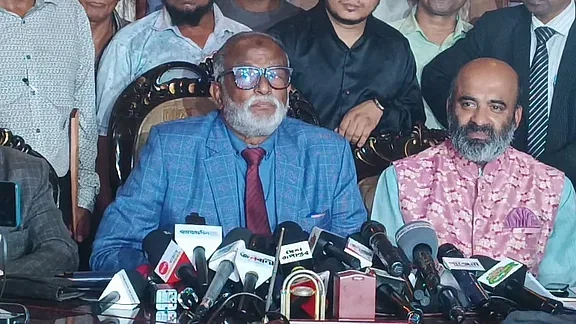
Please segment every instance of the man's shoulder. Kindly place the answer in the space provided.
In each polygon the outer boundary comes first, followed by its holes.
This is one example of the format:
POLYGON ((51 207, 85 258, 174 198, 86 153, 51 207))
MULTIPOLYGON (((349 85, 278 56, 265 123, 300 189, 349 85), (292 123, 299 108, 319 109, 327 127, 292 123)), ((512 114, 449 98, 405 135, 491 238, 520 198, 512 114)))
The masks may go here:
POLYGON ((299 146, 304 146, 304 148, 309 148, 315 146, 331 147, 342 151, 343 146, 347 144, 347 141, 341 136, 335 132, 318 126, 312 125, 294 118, 287 117, 281 125, 282 131, 287 134, 297 142, 299 146))
POLYGON ((521 21, 528 18, 529 19, 531 14, 524 5, 518 5, 520 6, 508 7, 499 9, 491 11, 484 13, 475 24, 475 28, 478 28, 479 25, 481 29, 488 28, 492 28, 496 30, 499 30, 501 26, 512 26, 521 21))
POLYGON ((291 17, 285 19, 277 23, 268 30, 268 34, 269 33, 283 40, 287 38, 291 38, 299 36, 302 33, 310 30, 314 22, 313 9, 307 11, 303 11, 291 17))
POLYGON ((146 40, 149 36, 154 31, 153 27, 159 16, 162 12, 161 9, 146 16, 127 25, 119 30, 114 36, 109 45, 116 44, 127 45, 133 40, 146 40))
POLYGON ((248 32, 253 30, 249 27, 241 23, 223 15, 222 15, 220 19, 221 19, 221 23, 224 29, 225 29, 234 34, 236 34, 242 32, 248 32))
MULTIPOLYGON (((388 42, 392 41, 395 42, 407 42, 407 41, 403 34, 399 30, 398 32, 398 27, 394 26, 383 21, 373 16, 369 16, 367 23, 371 31, 373 31, 373 35, 379 37, 388 42)), ((402 21, 395 22, 392 24, 400 24, 405 20, 400 20, 402 21)))
MULTIPOLYGON (((35 173, 39 174, 42 169, 48 166, 47 162, 44 159, 32 156, 15 149, 8 147, 0 146, 0 165, 3 169, 0 174, 12 174, 19 173, 16 171, 24 171, 26 174, 31 173, 35 173)), ((28 179, 35 177, 24 177, 28 179)), ((15 179, 4 179, 10 181, 15 179)), ((25 179, 18 179, 19 181, 23 181, 25 179)))
POLYGON ((218 117, 218 112, 214 111, 204 116, 192 117, 162 123, 152 127, 161 136, 175 141, 178 138, 187 138, 188 141, 191 138, 206 139, 211 128, 218 117))

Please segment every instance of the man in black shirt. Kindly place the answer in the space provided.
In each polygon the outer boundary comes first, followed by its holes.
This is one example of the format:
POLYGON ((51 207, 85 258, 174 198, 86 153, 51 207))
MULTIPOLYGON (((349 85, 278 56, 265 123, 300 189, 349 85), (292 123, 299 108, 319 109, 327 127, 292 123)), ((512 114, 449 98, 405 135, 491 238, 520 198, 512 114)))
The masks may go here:
POLYGON ((416 65, 408 42, 398 31, 371 15, 379 0, 359 0, 352 2, 340 0, 321 0, 318 5, 309 11, 301 13, 274 26, 269 33, 282 42, 289 56, 293 69, 292 84, 314 107, 320 118, 321 126, 337 131, 355 145, 362 147, 372 132, 379 133, 391 131, 409 130, 416 121, 425 121, 424 109, 416 75, 416 65))

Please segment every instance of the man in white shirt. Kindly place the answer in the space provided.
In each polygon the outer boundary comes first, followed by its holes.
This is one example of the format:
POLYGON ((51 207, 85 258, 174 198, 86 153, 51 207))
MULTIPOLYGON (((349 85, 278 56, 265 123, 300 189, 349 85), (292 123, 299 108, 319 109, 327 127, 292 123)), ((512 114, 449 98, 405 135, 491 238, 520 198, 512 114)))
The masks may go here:
MULTIPOLYGON (((94 50, 89 21, 83 8, 78 1, 62 0, 0 0, 0 42, 1 46, 0 57, 0 127, 7 128, 20 136, 49 162, 60 178, 61 189, 70 188, 70 150, 69 123, 72 110, 79 109, 79 179, 78 206, 74 206, 78 216, 76 239, 82 242, 89 233, 89 217, 94 207, 95 199, 99 189, 99 181, 95 169, 97 132, 95 120, 94 93, 94 50)), ((60 204, 67 222, 71 214, 70 207, 69 190, 64 190, 60 204)))

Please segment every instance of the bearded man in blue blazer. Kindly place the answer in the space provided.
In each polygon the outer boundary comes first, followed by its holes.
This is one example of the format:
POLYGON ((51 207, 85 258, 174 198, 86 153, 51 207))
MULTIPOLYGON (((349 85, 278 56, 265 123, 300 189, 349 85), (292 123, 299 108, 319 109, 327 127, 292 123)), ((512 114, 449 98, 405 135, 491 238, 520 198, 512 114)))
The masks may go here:
POLYGON ((268 235, 283 221, 293 221, 300 224, 304 230, 309 231, 316 226, 344 235, 356 232, 367 217, 357 184, 354 164, 350 146, 344 138, 334 132, 286 117, 291 71, 285 51, 276 40, 265 34, 247 32, 232 36, 214 57, 216 81, 213 85, 213 94, 221 109, 206 116, 161 124, 153 128, 139 162, 124 185, 119 191, 116 200, 107 210, 102 221, 94 244, 91 265, 94 270, 116 271, 123 268, 132 269, 147 262, 142 247, 143 238, 151 231, 160 228, 172 231, 174 224, 184 223, 185 216, 195 212, 205 218, 208 225, 222 225, 225 234, 236 227, 246 227, 254 233, 268 235))

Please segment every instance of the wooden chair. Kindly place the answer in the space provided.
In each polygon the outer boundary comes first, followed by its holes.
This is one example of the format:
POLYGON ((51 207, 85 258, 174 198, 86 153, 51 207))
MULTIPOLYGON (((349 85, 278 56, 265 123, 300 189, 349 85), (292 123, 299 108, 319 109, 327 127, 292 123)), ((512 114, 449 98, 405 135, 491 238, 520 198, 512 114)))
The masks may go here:
POLYGON ((126 180, 138 159, 140 151, 146 140, 151 127, 156 124, 166 121, 205 114, 217 108, 216 104, 211 98, 209 93, 212 67, 211 63, 198 65, 185 62, 170 62, 156 67, 146 72, 129 85, 121 94, 115 103, 111 115, 108 133, 111 143, 109 151, 111 169, 110 174, 110 180, 113 194, 126 180), (165 74, 172 70, 185 70, 190 77, 172 79, 164 83, 159 82, 165 74))
MULTIPOLYGON (((41 154, 33 150, 25 141, 22 137, 15 135, 9 130, 5 128, 0 128, 0 146, 10 147, 23 152, 32 156, 40 158, 45 160, 48 162, 41 154)), ((58 177, 55 171, 49 163, 48 164, 50 168, 49 173, 49 181, 52 187, 53 191, 53 197, 56 204, 59 202, 60 190, 59 186, 58 177)))

